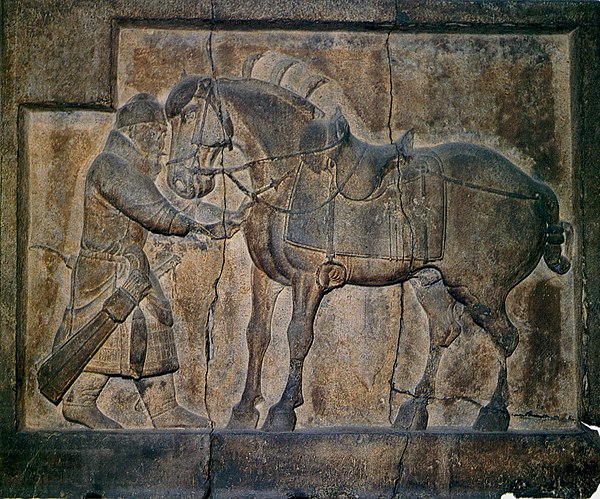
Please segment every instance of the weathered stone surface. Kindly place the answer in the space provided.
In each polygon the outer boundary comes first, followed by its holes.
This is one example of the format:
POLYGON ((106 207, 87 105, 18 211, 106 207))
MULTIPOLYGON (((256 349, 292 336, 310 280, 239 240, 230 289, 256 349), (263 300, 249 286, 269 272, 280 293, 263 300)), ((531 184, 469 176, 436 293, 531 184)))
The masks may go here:
POLYGON ((271 434, 225 432, 216 436, 213 452, 214 456, 212 490, 215 497, 272 497, 276 496, 313 497, 498 497, 504 492, 511 492, 520 497, 587 497, 593 493, 600 478, 600 463, 593 443, 584 433, 576 431, 562 434, 542 433, 514 433, 486 435, 475 433, 458 433, 440 432, 410 433, 387 431, 362 432, 341 429, 334 432, 304 432, 275 435, 271 434))
MULTIPOLYGON (((311 94, 311 101, 330 114, 339 105, 360 137, 382 141, 391 131, 415 127, 417 140, 430 145, 448 139, 472 140, 495 147, 504 147, 507 155, 557 186, 563 219, 573 219, 568 205, 573 193, 568 186, 569 138, 562 131, 569 127, 567 37, 454 35, 362 34, 289 32, 258 32, 152 29, 134 27, 120 30, 116 91, 120 106, 138 92, 149 92, 164 99, 182 74, 208 74, 211 70, 211 56, 216 72, 224 77, 240 75, 249 56, 253 62, 252 75, 267 81, 287 57, 291 66, 281 76, 280 85, 300 91, 307 74, 324 75, 328 80, 311 94), (531 120, 546 128, 522 143, 524 129, 531 120), (360 59, 361 78, 349 78, 354 72, 360 59), (510 66, 512 80, 505 79, 510 66), (210 36, 211 52, 205 51, 210 36), (392 120, 387 123, 390 104, 392 120)), ((386 425, 395 418, 395 411, 419 382, 427 357, 430 323, 410 285, 402 291, 393 288, 369 291, 347 288, 327 296, 316 319, 314 355, 307 358, 306 403, 299 413, 299 427, 372 424, 386 425), (394 380, 394 391, 388 390, 391 376, 394 380)), ((175 270, 161 278, 173 304, 181 361, 182 397, 200 412, 209 411, 218 426, 226 425, 243 382, 245 368, 243 326, 248 322, 251 305, 250 269, 252 262, 239 235, 226 245, 223 269, 221 244, 210 244, 206 251, 162 237, 151 239, 158 262, 173 252, 182 260, 175 270), (206 377, 205 346, 198 324, 205 323, 212 297, 211 286, 218 280, 219 299, 214 304, 213 356, 206 377)), ((76 122, 79 113, 29 113, 25 119, 30 147, 31 226, 30 289, 39 291, 54 281, 52 290, 28 294, 33 353, 36 332, 56 329, 64 310, 69 273, 53 250, 63 254, 77 254, 84 172, 99 150, 108 129, 76 122), (68 175, 62 192, 57 192, 47 175, 68 175), (51 157, 55 167, 42 169, 51 157), (47 262, 37 269, 39 257, 47 262), (77 133, 88 133, 86 141, 77 133)), ((573 300, 570 279, 555 281, 552 308, 558 315, 546 326, 548 299, 545 282, 553 275, 541 268, 511 295, 508 306, 523 333, 520 347, 510 361, 511 379, 517 380, 510 401, 516 427, 572 425, 576 415, 573 311, 561 303, 573 300), (541 385, 529 375, 542 361, 541 356, 555 361, 540 368, 548 380, 541 385), (547 402, 532 400, 538 388, 547 402), (538 335, 546 348, 529 343, 538 335)), ((496 354, 491 339, 463 312, 458 322, 464 333, 447 349, 441 360, 437 394, 431 404, 431 424, 469 426, 494 389, 496 354)), ((264 386, 268 406, 274 404, 285 382, 286 348, 284 339, 291 306, 290 296, 284 293, 278 301, 272 347, 267 355, 264 386)), ((45 427, 44 402, 36 390, 32 368, 26 403, 44 407, 29 410, 32 427, 45 427)), ((105 411, 118 400, 123 404, 115 413, 126 414, 125 406, 135 406, 135 399, 115 396, 125 387, 110 383, 105 411)), ((172 204, 209 221, 202 206, 179 200, 164 186, 172 204)), ((231 210, 242 203, 243 195, 228 180, 227 203, 231 210)), ((228 164, 243 164, 244 154, 235 151, 223 160, 228 164)), ((222 187, 205 199, 219 206, 223 201, 222 187)), ((50 349, 47 344, 32 354, 37 365, 50 349)), ((145 426, 147 417, 137 411, 130 424, 145 426)), ((82 120, 113 119, 106 113, 92 119, 82 112, 82 120)))
POLYGON ((255 494, 259 497, 265 497, 276 492, 284 496, 307 497, 367 497, 390 496, 398 473, 397 468, 407 444, 407 435, 380 432, 362 433, 341 430, 336 432, 267 434, 225 432, 217 436, 215 440, 212 489, 215 497, 247 497, 255 494))
POLYGON ((215 18, 226 20, 255 19, 259 21, 288 21, 303 23, 314 21, 323 22, 351 22, 363 24, 371 24, 388 25, 395 22, 396 12, 396 3, 390 0, 378 0, 374 2, 364 3, 360 1, 350 1, 343 4, 331 1, 326 2, 313 0, 305 2, 292 2, 280 0, 258 5, 227 0, 216 0, 214 4, 215 18))
POLYGON ((451 2, 274 2, 267 4, 218 0, 198 4, 3 2, 1 321, 2 492, 6 495, 196 495, 222 497, 495 496, 504 491, 578 497, 593 492, 599 473, 597 442, 578 428, 581 420, 598 423, 598 295, 597 145, 598 7, 588 2, 488 2, 461 5, 451 2))
POLYGON ((136 497, 204 497, 210 487, 208 478, 210 450, 210 436, 208 432, 201 433, 177 432, 169 434, 159 431, 142 433, 108 432, 57 432, 21 432, 11 439, 7 439, 0 454, 0 464, 2 471, 1 487, 3 495, 14 497, 117 497, 130 496, 134 490, 136 497))

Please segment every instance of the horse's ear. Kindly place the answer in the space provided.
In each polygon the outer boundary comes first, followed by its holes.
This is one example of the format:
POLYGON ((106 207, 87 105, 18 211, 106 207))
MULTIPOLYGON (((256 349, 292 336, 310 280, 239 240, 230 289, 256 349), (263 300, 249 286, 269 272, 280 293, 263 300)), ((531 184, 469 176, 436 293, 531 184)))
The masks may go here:
POLYGON ((181 79, 182 79, 188 76, 187 72, 185 68, 182 69, 180 80, 181 79))
POLYGON ((412 151, 414 143, 414 132, 412 128, 403 133, 402 142, 407 151, 412 151))
POLYGON ((335 111, 332 116, 332 120, 335 124, 337 138, 340 139, 344 137, 349 131, 349 125, 347 120, 343 114, 339 106, 337 106, 335 111))
POLYGON ((414 134, 413 129, 409 129, 402 134, 395 142, 396 147, 401 153, 404 159, 412 158, 413 154, 414 134))

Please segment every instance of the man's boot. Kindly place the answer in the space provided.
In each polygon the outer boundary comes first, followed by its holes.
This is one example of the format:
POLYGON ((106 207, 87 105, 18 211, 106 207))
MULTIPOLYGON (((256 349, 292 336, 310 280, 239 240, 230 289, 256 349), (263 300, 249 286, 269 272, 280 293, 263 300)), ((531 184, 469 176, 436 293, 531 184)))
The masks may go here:
POLYGON ((135 382, 143 402, 146 406, 155 428, 206 428, 210 426, 209 420, 184 408, 177 403, 173 376, 170 372, 169 374, 141 379, 135 382))
POLYGON ((108 376, 100 374, 88 372, 83 372, 75 382, 65 397, 63 404, 62 410, 64 418, 71 422, 77 423, 92 429, 122 429, 121 425, 102 413, 97 406, 96 402, 101 392, 109 380, 108 376))

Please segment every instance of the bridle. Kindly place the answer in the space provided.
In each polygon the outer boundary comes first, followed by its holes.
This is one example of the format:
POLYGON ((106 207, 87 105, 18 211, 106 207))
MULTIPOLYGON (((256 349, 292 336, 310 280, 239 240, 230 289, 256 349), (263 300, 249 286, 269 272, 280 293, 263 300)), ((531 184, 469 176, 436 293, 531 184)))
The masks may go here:
MULTIPOLYGON (((348 133, 344 133, 330 143, 318 148, 265 157, 234 166, 206 167, 199 165, 198 161, 194 161, 190 167, 184 164, 192 158, 197 158, 201 147, 213 149, 210 155, 208 164, 213 165, 218 155, 222 153, 224 148, 233 149, 233 132, 226 125, 229 115, 222 105, 218 90, 218 84, 214 78, 209 78, 207 87, 202 85, 204 80, 198 82, 193 98, 200 98, 204 101, 201 115, 197 116, 192 139, 196 136, 196 131, 199 127, 199 138, 189 154, 169 160, 167 166, 183 164, 184 169, 188 171, 190 175, 200 175, 210 177, 220 174, 228 177, 241 192, 251 200, 251 204, 262 204, 279 213, 298 215, 306 214, 319 210, 331 202, 343 190, 353 171, 340 183, 331 192, 325 201, 316 206, 301 210, 293 210, 273 204, 260 197, 272 189, 276 189, 284 181, 298 171, 301 165, 293 167, 260 188, 252 189, 242 183, 234 174, 251 169, 262 164, 332 151, 343 143, 348 138, 348 133), (224 137, 223 141, 209 145, 202 144, 209 107, 217 114, 224 137)), ((488 188, 468 182, 461 181, 438 172, 429 172, 441 177, 444 181, 458 184, 470 189, 484 191, 513 198, 537 200, 538 196, 531 196, 507 191, 488 188)), ((335 166, 335 161, 329 159, 329 164, 335 166)))
MULTIPOLYGON (((195 125, 192 134, 192 141, 196 135, 199 126, 199 138, 196 142, 192 142, 193 148, 189 154, 171 159, 166 164, 167 166, 180 164, 197 157, 201 147, 213 148, 218 152, 211 155, 211 163, 220 149, 226 147, 231 151, 233 147, 233 134, 229 132, 228 128, 225 124, 225 120, 230 118, 221 105, 216 82, 212 77, 207 87, 201 89, 202 81, 198 82, 193 98, 199 98, 203 101, 202 114, 197 116, 195 125), (202 140, 205 133, 206 121, 209 107, 217 114, 221 128, 225 138, 222 142, 209 145, 203 145, 202 140), (214 100, 218 101, 218 105, 215 105, 214 100)), ((192 166, 185 168, 192 170, 192 173, 201 173, 199 169, 192 166)))
MULTIPOLYGON (((250 199, 252 204, 262 203, 277 212, 291 214, 303 214, 315 211, 326 205, 341 192, 347 182, 340 185, 321 205, 305 210, 292 210, 269 203, 260 196, 271 190, 276 188, 284 181, 298 171, 299 166, 294 166, 277 178, 273 179, 267 184, 257 189, 252 189, 243 184, 234 174, 247 170, 262 164, 283 160, 297 158, 312 154, 321 154, 338 148, 348 137, 348 133, 344 133, 330 143, 318 148, 265 157, 238 165, 227 167, 223 165, 219 167, 203 167, 198 164, 198 157, 201 147, 213 150, 209 157, 208 164, 212 166, 224 147, 233 150, 233 135, 225 124, 225 120, 230 118, 227 112, 222 106, 218 92, 216 81, 212 77, 207 86, 202 86, 202 81, 198 82, 193 98, 199 98, 203 100, 202 113, 197 115, 192 140, 196 137, 196 129, 200 131, 191 153, 168 160, 166 165, 183 167, 190 176, 199 175, 213 177, 218 174, 228 177, 241 192, 250 199), (209 107, 217 114, 225 139, 219 143, 208 145, 202 144, 209 107), (191 159, 195 159, 190 166, 184 164, 191 159), (217 99, 217 104, 213 101, 217 99)), ((334 161, 330 159, 327 163, 336 165, 334 161)))

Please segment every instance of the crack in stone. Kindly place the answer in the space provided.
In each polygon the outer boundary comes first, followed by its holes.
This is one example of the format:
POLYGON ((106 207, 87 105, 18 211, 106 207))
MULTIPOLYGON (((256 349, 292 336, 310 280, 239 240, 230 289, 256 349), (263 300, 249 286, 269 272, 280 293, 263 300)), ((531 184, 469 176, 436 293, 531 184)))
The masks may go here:
POLYGON ((483 404, 471 398, 463 396, 440 397, 433 396, 429 396, 427 400, 432 400, 446 402, 453 402, 460 401, 470 403, 479 407, 483 407, 483 404))
POLYGON ((393 423, 393 400, 394 394, 399 392, 398 391, 395 386, 395 376, 398 368, 400 352, 400 346, 401 336, 404 324, 404 285, 403 282, 400 286, 400 319, 396 349, 396 353, 390 380, 389 382, 390 386, 389 399, 389 410, 388 419, 391 425, 393 423))
MULTIPOLYGON (((410 267, 413 268, 416 241, 411 221, 404 209, 402 195, 401 182, 402 174, 400 166, 405 162, 408 164, 409 159, 404 160, 403 152, 393 140, 392 121, 394 98, 393 93, 394 89, 392 67, 392 59, 390 43, 392 32, 397 25, 395 21, 387 33, 386 40, 386 51, 388 63, 389 100, 389 105, 387 126, 390 143, 395 146, 397 155, 396 158, 397 184, 399 207, 402 217, 402 221, 408 229, 410 240, 411 251, 409 256, 410 258, 410 267)), ((400 235, 404 236, 402 226, 400 235)))
POLYGON ((392 498, 400 497, 400 484, 404 471, 404 458, 409 445, 411 436, 408 433, 406 436, 406 442, 401 454, 398 464, 396 468, 397 475, 394 481, 394 486, 392 492, 392 498))
MULTIPOLYGON (((393 398, 395 391, 395 377, 398 367, 400 351, 400 344, 404 323, 404 283, 400 283, 400 321, 396 349, 396 353, 390 380, 389 379, 390 390, 388 400, 389 408, 388 421, 393 425, 393 398)), ((392 129, 392 118, 394 98, 393 97, 393 83, 392 66, 390 46, 390 39, 394 26, 393 24, 387 34, 385 43, 388 65, 389 93, 389 106, 387 124, 390 143, 394 145, 392 129)), ((400 151, 397 149, 397 159, 398 181, 400 183, 400 151)), ((402 205, 402 200, 400 194, 400 188, 399 190, 400 211, 404 212, 402 205)))
MULTIPOLYGON (((56 433, 50 433, 46 438, 43 443, 41 443, 36 451, 28 461, 22 471, 13 481, 23 478, 27 478, 27 472, 29 469, 39 456, 42 451, 49 448, 48 443, 53 437, 57 435, 56 433)), ((38 473, 38 477, 34 485, 34 489, 32 493, 32 497, 37 497, 37 488, 40 481, 42 477, 42 473, 38 473)))
MULTIPOLYGON (((221 265, 218 275, 214 281, 212 286, 214 294, 213 298, 209 306, 205 327, 205 349, 206 367, 204 379, 204 402, 205 408, 210 424, 210 429, 208 439, 208 456, 206 470, 206 488, 203 498, 207 499, 212 496, 212 490, 213 440, 215 429, 215 422, 212 417, 208 400, 208 391, 210 367, 210 363, 213 353, 212 335, 214 327, 214 319, 215 309, 219 299, 218 287, 224 271, 227 242, 226 237, 222 243, 221 265)), ((215 11, 214 0, 210 0, 211 16, 211 25, 206 48, 211 71, 211 77, 214 82, 216 73, 212 48, 212 39, 215 27, 215 11)), ((224 175, 222 175, 223 193, 223 209, 222 220, 223 232, 226 233, 226 188, 224 175)), ((222 130, 224 130, 222 108, 217 86, 215 84, 218 107, 218 115, 221 125, 222 130)), ((220 161, 222 169, 224 161, 223 150, 220 151, 220 161)))
MULTIPOLYGON (((481 403, 469 397, 461 396, 454 396, 442 397, 431 395, 429 395, 425 398, 429 401, 453 402, 460 401, 467 402, 475 405, 479 407, 484 406, 481 403)), ((420 398, 412 392, 408 390, 401 390, 394 387, 393 389, 394 393, 403 395, 407 395, 413 398, 420 398)))
MULTIPOLYGON (((224 239, 222 244, 221 265, 218 275, 213 283, 213 289, 214 295, 207 314, 207 318, 205 328, 205 347, 206 367, 204 379, 205 388, 204 391, 204 402, 205 408, 210 424, 209 442, 207 472, 207 488, 204 497, 209 498, 212 494, 212 473, 213 451, 213 439, 215 428, 215 422, 212 417, 210 407, 208 401, 208 390, 210 367, 210 362, 213 357, 213 351, 212 334, 214 327, 214 321, 215 309, 220 297, 219 295, 218 288, 220 281, 224 272, 226 248, 226 239, 224 239)), ((223 195, 224 201, 223 226, 225 231, 225 209, 226 203, 225 199, 226 193, 225 183, 223 181, 223 195)), ((221 166, 223 166, 223 153, 221 153, 221 166)))
POLYGON ((391 36, 394 26, 392 26, 388 32, 386 38, 386 49, 388 64, 389 95, 389 104, 387 126, 388 124, 388 131, 390 143, 394 143, 393 139, 391 122, 392 122, 393 105, 394 101, 393 94, 393 80, 391 59, 390 40, 391 36))
POLYGON ((32 497, 36 497, 38 496, 37 491, 39 486, 42 481, 43 477, 43 473, 39 473, 33 488, 32 497))
MULTIPOLYGON (((212 333, 214 329, 215 321, 215 310, 220 298, 218 288, 219 284, 224 272, 226 258, 227 240, 225 236, 222 241, 222 247, 221 264, 219 272, 212 285, 214 295, 209 307, 205 327, 205 350, 206 362, 205 385, 205 404, 208 416, 211 422, 211 428, 214 428, 214 423, 211 417, 208 402, 208 380, 210 365, 210 361, 213 357, 213 350, 212 333)), ((222 131, 225 131, 222 105, 216 81, 216 67, 214 61, 212 46, 212 39, 215 27, 215 13, 214 2, 211 0, 211 27, 206 44, 207 54, 210 66, 212 79, 215 81, 215 89, 218 106, 218 116, 221 126, 222 131)), ((226 234, 227 189, 224 171, 224 152, 221 148, 220 155, 220 164, 222 172, 223 205, 221 221, 224 235, 226 234)))
POLYGON ((532 411, 528 411, 524 413, 513 413, 513 416, 520 417, 542 419, 557 421, 564 422, 574 422, 578 420, 569 416, 564 417, 533 413, 532 411))
MULTIPOLYGON (((579 226, 581 230, 581 255, 578 255, 580 259, 581 278, 582 328, 579 350, 579 354, 581 359, 580 366, 580 373, 579 378, 582 386, 580 391, 581 403, 578 409, 583 409, 583 414, 589 414, 590 410, 590 403, 589 386, 587 382, 587 378, 589 369, 589 362, 588 357, 589 347, 584 347, 584 341, 589 342, 590 336, 589 314, 593 314, 597 315, 593 302, 587 291, 588 278, 587 259, 588 222, 586 208, 587 192, 584 172, 580 171, 578 176, 579 182, 579 201, 578 205, 581 222, 579 226)), ((583 170, 582 165, 585 164, 585 154, 578 154, 579 168, 583 170)), ((580 97, 584 97, 586 93, 585 84, 582 84, 578 90, 580 97)), ((581 104, 577 110, 580 116, 585 116, 581 104)), ((582 124, 585 128, 585 119, 582 119, 582 124)))

